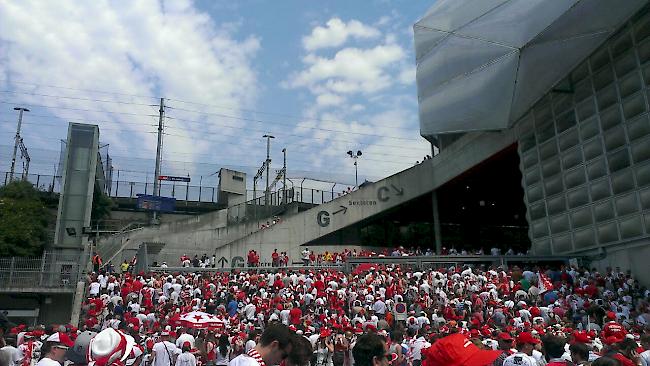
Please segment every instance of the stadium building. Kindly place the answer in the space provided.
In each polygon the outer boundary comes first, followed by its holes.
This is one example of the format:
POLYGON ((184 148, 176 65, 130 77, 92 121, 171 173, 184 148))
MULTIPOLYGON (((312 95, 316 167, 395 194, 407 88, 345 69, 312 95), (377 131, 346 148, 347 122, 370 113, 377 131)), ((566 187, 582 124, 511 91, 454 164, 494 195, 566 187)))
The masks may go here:
POLYGON ((650 279, 650 273, 644 262, 650 255, 650 130, 648 86, 650 82, 650 15, 646 1, 632 0, 621 2, 594 0, 553 1, 509 0, 480 1, 451 0, 438 2, 414 26, 421 135, 431 142, 434 156, 408 169, 311 208, 287 206, 279 223, 263 230, 259 226, 269 218, 249 217, 250 208, 259 208, 255 202, 214 213, 118 235, 99 242, 103 256, 117 263, 139 251, 145 243, 156 243, 156 250, 147 253, 148 263, 166 261, 176 264, 181 253, 214 255, 228 259, 243 258, 254 248, 262 258, 269 258, 274 249, 288 252, 293 262, 299 262, 301 251, 306 247, 318 252, 345 248, 414 245, 440 252, 453 247, 458 250, 497 247, 539 255, 578 256, 588 259, 595 267, 618 266, 635 271, 641 278, 650 279))
MULTIPOLYGON (((137 271, 145 270, 157 262, 177 266, 181 255, 214 255, 224 267, 244 266, 250 249, 258 252, 262 262, 270 262, 272 251, 287 252, 293 263, 301 264, 301 253, 306 247, 315 252, 391 248, 398 246, 415 246, 441 254, 451 250, 490 253, 492 248, 529 254, 525 258, 579 258, 600 271, 609 266, 632 271, 644 285, 650 285, 650 213, 650 11, 647 0, 578 0, 556 1, 532 0, 439 0, 414 26, 421 135, 431 143, 433 157, 377 182, 366 182, 350 193, 338 197, 332 192, 304 190, 295 186, 247 202, 245 173, 221 169, 218 192, 212 191, 215 211, 179 219, 181 211, 163 213, 160 225, 132 228, 100 237, 95 247, 89 244, 101 231, 90 237, 92 194, 111 186, 112 178, 103 167, 98 126, 71 123, 62 161, 61 192, 53 253, 35 261, 7 259, 0 273, 0 300, 16 318, 55 321, 79 317, 79 306, 71 313, 59 305, 81 299, 84 291, 82 258, 89 258, 95 248, 107 263, 119 264, 137 257, 137 271), (280 220, 269 227, 261 228, 278 216, 280 220)), ((127 214, 145 216, 148 208, 139 204, 127 214)), ((145 184, 140 192, 131 185, 129 199, 148 192, 145 184)), ((441 258, 455 264, 473 258, 441 258)), ((191 202, 186 191, 184 206, 202 202, 191 202)))

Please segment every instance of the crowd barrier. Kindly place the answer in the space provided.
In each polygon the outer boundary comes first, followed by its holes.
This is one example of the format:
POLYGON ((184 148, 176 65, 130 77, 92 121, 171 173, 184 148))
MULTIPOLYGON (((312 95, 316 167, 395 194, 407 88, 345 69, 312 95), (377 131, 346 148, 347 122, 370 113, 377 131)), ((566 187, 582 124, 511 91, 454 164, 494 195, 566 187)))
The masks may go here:
POLYGON ((398 265, 402 268, 416 270, 426 270, 438 268, 445 268, 469 265, 473 266, 484 265, 493 265, 507 268, 512 265, 521 264, 550 264, 580 265, 583 257, 553 256, 529 256, 525 255, 517 256, 465 255, 448 255, 446 256, 384 256, 362 257, 353 257, 342 263, 315 265, 301 265, 295 262, 290 266, 275 267, 266 265, 251 267, 244 263, 242 266, 230 267, 222 267, 218 265, 214 268, 180 267, 149 267, 149 271, 170 273, 177 272, 229 272, 235 270, 240 270, 264 272, 286 270, 295 270, 306 269, 310 270, 333 269, 347 273, 353 272, 361 264, 375 264, 379 267, 383 265, 398 265))

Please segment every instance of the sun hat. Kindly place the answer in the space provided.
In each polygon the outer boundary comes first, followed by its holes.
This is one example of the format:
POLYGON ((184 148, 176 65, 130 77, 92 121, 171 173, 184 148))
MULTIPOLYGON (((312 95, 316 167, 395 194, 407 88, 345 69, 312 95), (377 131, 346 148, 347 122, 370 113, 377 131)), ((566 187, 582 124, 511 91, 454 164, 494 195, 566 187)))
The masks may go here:
POLYGON ((99 366, 120 365, 128 358, 135 344, 134 338, 112 328, 107 328, 96 335, 90 342, 88 353, 89 365, 94 366, 99 366))

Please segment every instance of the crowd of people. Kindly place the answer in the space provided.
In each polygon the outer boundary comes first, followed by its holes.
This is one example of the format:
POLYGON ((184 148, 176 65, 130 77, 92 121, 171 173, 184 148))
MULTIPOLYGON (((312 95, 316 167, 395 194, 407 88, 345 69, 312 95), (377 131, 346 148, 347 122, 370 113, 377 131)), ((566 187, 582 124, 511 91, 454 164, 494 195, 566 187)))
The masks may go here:
POLYGON ((28 327, 0 321, 3 333, 0 366, 53 366, 73 364, 100 366, 194 366, 198 365, 265 366, 382 366, 493 365, 497 366, 614 365, 650 365, 650 292, 641 286, 631 273, 615 268, 600 273, 593 269, 570 267, 455 267, 424 270, 403 268, 398 265, 379 265, 345 273, 329 268, 292 270, 286 269, 203 273, 93 273, 88 276, 88 299, 84 302, 80 326, 62 325, 28 327), (216 328, 198 329, 181 321, 182 315, 194 311, 203 312, 220 324, 216 328))

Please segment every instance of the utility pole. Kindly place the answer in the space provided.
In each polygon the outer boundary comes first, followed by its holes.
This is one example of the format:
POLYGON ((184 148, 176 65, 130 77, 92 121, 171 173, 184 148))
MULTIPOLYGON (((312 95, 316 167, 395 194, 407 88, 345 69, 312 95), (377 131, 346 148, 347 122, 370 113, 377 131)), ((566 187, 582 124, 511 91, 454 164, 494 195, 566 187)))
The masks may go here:
POLYGON ((282 148, 283 156, 283 188, 282 203, 285 204, 287 203, 286 196, 287 192, 286 187, 286 178, 287 174, 286 163, 286 148, 282 148))
POLYGON ((19 115, 16 134, 15 137, 15 142, 13 150, 11 167, 10 170, 10 176, 9 181, 12 182, 14 177, 17 150, 21 140, 20 135, 21 126, 22 122, 23 112, 29 112, 29 109, 22 107, 15 107, 14 110, 19 110, 19 115))
POLYGON ((24 145, 23 138, 20 138, 19 146, 21 151, 21 158, 24 159, 23 168, 22 180, 28 180, 29 168, 31 159, 28 153, 26 146, 24 145))
MULTIPOLYGON (((155 173, 154 182, 154 187, 153 196, 159 196, 159 181, 161 160, 162 146, 163 127, 164 111, 164 98, 160 98, 159 118, 158 133, 157 147, 156 156, 155 173)), ((153 211, 152 222, 150 222, 154 225, 158 224, 158 215, 157 211, 153 211)))
POLYGON ((271 162, 270 155, 270 139, 275 138, 274 136, 266 134, 262 137, 267 139, 267 144, 266 165, 266 181, 265 202, 265 206, 268 206, 269 202, 269 183, 270 185, 269 178, 270 166, 271 162))

